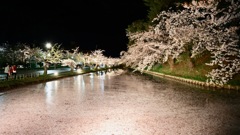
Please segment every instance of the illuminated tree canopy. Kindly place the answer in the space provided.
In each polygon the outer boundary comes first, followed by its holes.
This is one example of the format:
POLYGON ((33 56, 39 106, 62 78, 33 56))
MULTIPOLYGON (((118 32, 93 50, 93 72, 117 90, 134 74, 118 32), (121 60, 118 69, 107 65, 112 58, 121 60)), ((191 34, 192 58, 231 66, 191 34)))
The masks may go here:
POLYGON ((218 67, 207 74, 208 79, 208 83, 221 85, 225 84, 236 74, 240 72, 240 60, 239 37, 236 31, 239 29, 239 25, 230 25, 234 21, 239 20, 240 14, 240 6, 238 1, 226 1, 226 8, 218 8, 219 4, 216 0, 210 0, 208 1, 192 1, 192 3, 183 3, 184 10, 173 10, 163 11, 158 14, 156 18, 153 19, 156 25, 150 26, 148 31, 138 32, 133 33, 129 32, 126 34, 133 43, 126 52, 122 52, 122 63, 126 64, 126 65, 141 71, 147 68, 149 70, 157 63, 164 63, 173 59, 178 59, 179 55, 187 51, 186 46, 187 45, 191 44, 190 49, 191 59, 201 54, 206 51, 210 53, 212 58, 210 63, 205 64, 218 67))

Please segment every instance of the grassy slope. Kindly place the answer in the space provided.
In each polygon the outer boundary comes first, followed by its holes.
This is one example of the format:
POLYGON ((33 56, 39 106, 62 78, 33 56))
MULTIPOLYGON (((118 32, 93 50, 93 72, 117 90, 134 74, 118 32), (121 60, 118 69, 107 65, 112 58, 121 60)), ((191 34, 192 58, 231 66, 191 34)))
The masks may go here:
MULTIPOLYGON (((186 52, 185 54, 182 54, 179 59, 175 62, 174 67, 172 71, 170 70, 170 66, 166 63, 167 64, 160 65, 158 64, 153 67, 152 71, 158 72, 170 75, 186 78, 196 80, 205 82, 207 79, 206 74, 211 71, 214 67, 208 66, 204 64, 210 61, 210 55, 206 53, 204 55, 200 56, 197 58, 192 60, 193 64, 194 62, 194 67, 188 66, 191 65, 189 56, 186 52)), ((238 74, 234 76, 233 79, 228 82, 228 84, 235 86, 240 86, 240 74, 238 74)))

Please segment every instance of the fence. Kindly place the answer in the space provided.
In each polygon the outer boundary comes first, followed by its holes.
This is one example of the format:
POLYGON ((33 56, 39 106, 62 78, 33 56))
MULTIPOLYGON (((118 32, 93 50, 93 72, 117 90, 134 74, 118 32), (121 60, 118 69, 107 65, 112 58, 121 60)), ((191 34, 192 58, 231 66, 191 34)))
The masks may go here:
MULTIPOLYGON (((17 74, 16 76, 16 80, 18 80, 28 78, 32 78, 40 76, 40 73, 29 73, 27 74, 17 74)), ((7 79, 6 80, 6 75, 1 75, 0 77, 0 81, 6 81, 7 79)), ((8 80, 14 80, 14 78, 15 80, 14 75, 10 75, 8 78, 8 80)))

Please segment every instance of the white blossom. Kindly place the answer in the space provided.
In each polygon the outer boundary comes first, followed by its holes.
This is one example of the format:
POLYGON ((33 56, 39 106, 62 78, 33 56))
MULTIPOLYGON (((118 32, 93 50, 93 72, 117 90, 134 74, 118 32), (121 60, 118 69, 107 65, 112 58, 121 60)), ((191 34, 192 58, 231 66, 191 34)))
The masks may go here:
POLYGON ((191 54, 191 59, 207 51, 210 52, 212 59, 210 63, 205 63, 208 65, 218 65, 218 68, 213 70, 207 74, 208 82, 221 85, 226 84, 235 74, 239 73, 240 61, 239 44, 239 37, 236 32, 239 28, 239 26, 233 26, 228 24, 240 17, 240 5, 238 1, 231 0, 226 7, 221 9, 217 8, 219 4, 217 0, 210 0, 204 1, 193 1, 189 4, 183 4, 185 9, 176 11, 163 11, 159 13, 157 17, 152 20, 156 25, 150 27, 148 31, 132 33, 126 33, 130 40, 135 42, 128 47, 127 51, 121 53, 121 63, 136 69, 137 70, 151 69, 154 64, 159 63, 163 63, 169 60, 169 58, 176 59, 184 52, 190 50, 186 50, 186 45, 191 44, 190 52, 191 54))

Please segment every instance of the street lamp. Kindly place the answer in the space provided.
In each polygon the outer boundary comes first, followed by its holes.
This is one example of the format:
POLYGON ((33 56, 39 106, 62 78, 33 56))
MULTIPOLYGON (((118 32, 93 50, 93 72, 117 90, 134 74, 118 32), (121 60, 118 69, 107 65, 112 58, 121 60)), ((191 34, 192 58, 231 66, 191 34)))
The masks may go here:
POLYGON ((52 45, 51 43, 46 43, 46 48, 49 49, 53 46, 52 45))
POLYGON ((52 46, 52 44, 48 42, 49 43, 45 43, 47 44, 45 45, 47 49, 46 55, 44 57, 45 61, 44 59, 44 74, 47 74, 47 69, 49 65, 48 60, 51 55, 49 51, 50 51, 50 49, 52 46))
POLYGON ((51 55, 49 51, 52 46, 52 44, 48 42, 47 42, 45 46, 46 46, 48 53, 47 52, 46 57, 50 57, 51 55))

